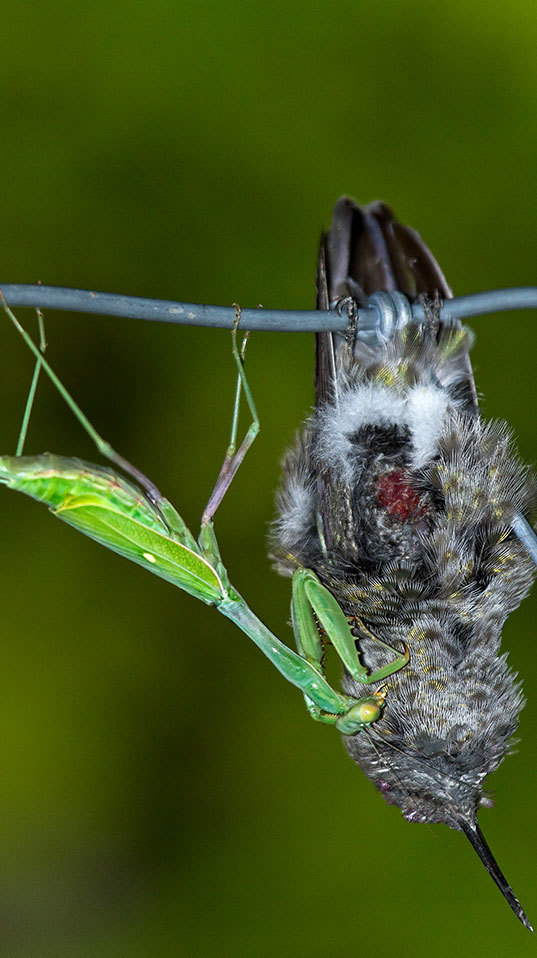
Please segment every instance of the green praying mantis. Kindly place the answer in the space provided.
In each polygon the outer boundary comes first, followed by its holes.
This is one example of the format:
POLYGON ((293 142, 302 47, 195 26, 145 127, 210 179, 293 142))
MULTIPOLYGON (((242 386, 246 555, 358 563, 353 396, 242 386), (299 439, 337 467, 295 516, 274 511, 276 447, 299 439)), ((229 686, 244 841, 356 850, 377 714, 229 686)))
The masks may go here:
POLYGON ((291 617, 297 649, 296 653, 265 627, 231 583, 221 557, 212 520, 247 452, 259 432, 259 419, 243 366, 248 334, 238 343, 240 307, 232 334, 232 355, 238 371, 230 443, 214 488, 203 514, 197 541, 174 507, 144 474, 121 456, 99 435, 44 357, 44 329, 39 311, 40 346, 37 345, 4 301, 3 308, 36 360, 15 456, 0 456, 0 483, 46 504, 54 515, 106 547, 164 579, 217 610, 236 624, 257 646, 287 680, 303 692, 308 711, 316 721, 334 725, 344 735, 356 735, 382 715, 386 691, 379 687, 370 697, 354 698, 335 690, 327 680, 324 668, 324 646, 331 643, 346 670, 360 683, 377 683, 403 668, 410 658, 406 646, 402 653, 371 634, 363 622, 358 622, 358 629, 364 636, 375 639, 394 655, 392 661, 371 673, 362 665, 349 622, 337 601, 311 569, 297 568, 292 581, 291 617), (104 458, 123 473, 74 458, 51 455, 22 456, 24 441, 41 369, 47 375, 104 458), (239 411, 242 393, 246 400, 252 421, 241 443, 237 444, 239 411))

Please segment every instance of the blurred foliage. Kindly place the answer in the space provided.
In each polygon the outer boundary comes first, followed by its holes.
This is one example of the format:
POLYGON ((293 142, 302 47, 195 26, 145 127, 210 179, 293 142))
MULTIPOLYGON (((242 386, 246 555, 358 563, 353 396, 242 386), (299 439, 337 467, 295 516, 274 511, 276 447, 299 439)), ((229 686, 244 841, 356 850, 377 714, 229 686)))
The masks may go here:
MULTIPOLYGON (((3 1, 0 71, 3 282, 42 282, 193 301, 301 308, 313 304, 317 239, 339 194, 348 192, 361 202, 384 198, 431 246, 457 293, 536 282, 537 10, 528 0, 493 6, 480 0, 441 2, 260 1, 47 3, 3 1)), ((441 828, 410 828, 349 762, 334 731, 311 723, 300 700, 248 641, 216 613, 53 521, 36 503, 1 492, 2 650, 0 656, 0 956, 68 958, 270 955, 333 958, 375 948, 384 955, 450 955, 463 940, 465 954, 526 955, 532 945, 461 836, 441 828)), ((52 313, 46 315, 50 360, 102 434, 156 481, 195 529, 227 444, 234 380, 228 334, 52 313)), ((264 544, 281 453, 312 401, 312 336, 257 334, 249 346, 248 371, 262 420, 262 433, 217 517, 219 540, 234 582, 269 626, 288 639, 289 584, 271 572, 264 544)), ((532 650, 535 597, 508 622, 504 641, 530 700, 522 719, 520 752, 494 778, 499 807, 482 815, 483 829, 530 917, 537 922, 537 884, 532 849, 536 839, 534 739, 537 731, 537 669, 532 650)), ((480 318, 474 359, 486 414, 511 420, 524 458, 537 459, 533 414, 537 334, 533 315, 480 318)), ((13 452, 32 362, 7 322, 0 324, 2 451, 13 452)), ((89 442, 48 385, 42 382, 27 449, 95 458, 89 442)))

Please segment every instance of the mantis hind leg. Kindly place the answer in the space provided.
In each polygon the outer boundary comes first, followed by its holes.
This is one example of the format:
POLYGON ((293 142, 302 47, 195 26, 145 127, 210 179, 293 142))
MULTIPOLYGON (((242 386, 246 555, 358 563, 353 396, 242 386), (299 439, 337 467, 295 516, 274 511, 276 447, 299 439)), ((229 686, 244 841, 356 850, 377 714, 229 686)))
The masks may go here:
MULTIPOLYGON (((55 387, 93 442, 101 455, 113 463, 134 479, 145 491, 151 502, 160 510, 160 503, 167 503, 154 483, 150 480, 139 470, 114 450, 110 443, 103 439, 82 411, 76 402, 43 356, 44 348, 43 343, 38 347, 8 306, 0 291, 0 302, 15 328, 30 350, 36 358, 36 367, 43 370, 55 387)), ((17 449, 17 456, 23 444, 37 382, 37 377, 34 371, 34 377, 27 402, 17 449)))
POLYGON ((259 419, 256 408, 244 369, 245 354, 249 333, 245 333, 242 342, 239 347, 237 340, 237 335, 240 321, 241 311, 240 307, 236 305, 236 317, 232 333, 232 354, 238 371, 230 440, 221 469, 212 492, 202 516, 202 526, 210 524, 245 456, 259 432, 259 419), (237 450, 237 436, 241 394, 243 390, 253 420, 237 450))
MULTIPOLYGON (((36 392, 41 369, 41 363, 36 359, 34 370, 26 402, 15 454, 18 457, 22 455, 28 427, 36 392)), ((39 338, 39 349, 43 355, 47 345, 45 336, 44 317, 41 309, 36 309, 38 322, 39 338)))

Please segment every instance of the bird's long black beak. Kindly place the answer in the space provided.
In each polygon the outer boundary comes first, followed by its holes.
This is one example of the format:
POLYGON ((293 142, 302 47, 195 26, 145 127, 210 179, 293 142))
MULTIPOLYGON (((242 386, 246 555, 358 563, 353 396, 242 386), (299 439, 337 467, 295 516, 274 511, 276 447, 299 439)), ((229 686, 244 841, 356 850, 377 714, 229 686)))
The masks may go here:
POLYGON ((506 880, 493 855, 477 823, 470 823, 460 819, 459 826, 466 835, 488 871, 512 909, 523 925, 533 932, 533 929, 523 909, 506 880))

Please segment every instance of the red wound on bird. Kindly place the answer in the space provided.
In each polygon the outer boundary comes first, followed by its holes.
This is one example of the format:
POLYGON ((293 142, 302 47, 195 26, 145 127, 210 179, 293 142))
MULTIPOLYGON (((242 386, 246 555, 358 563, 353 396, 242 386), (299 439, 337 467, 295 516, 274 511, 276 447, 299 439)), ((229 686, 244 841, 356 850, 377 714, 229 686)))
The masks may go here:
POLYGON ((424 506, 420 495, 413 487, 409 481, 407 471, 402 469, 396 469, 385 473, 380 476, 377 483, 377 497, 379 502, 393 518, 403 521, 421 516, 424 512, 424 506))

